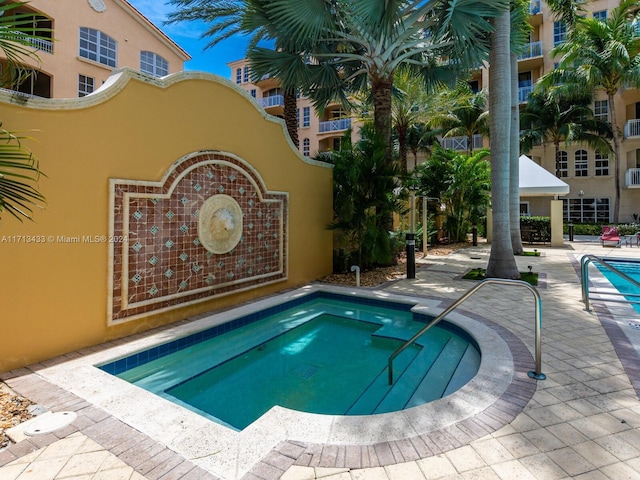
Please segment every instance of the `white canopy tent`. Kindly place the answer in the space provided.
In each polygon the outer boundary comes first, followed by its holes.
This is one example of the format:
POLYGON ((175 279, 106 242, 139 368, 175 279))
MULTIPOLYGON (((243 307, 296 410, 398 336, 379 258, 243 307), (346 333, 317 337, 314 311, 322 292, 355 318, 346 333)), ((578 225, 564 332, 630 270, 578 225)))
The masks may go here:
POLYGON ((519 157, 519 191, 521 196, 559 196, 568 194, 570 190, 569 185, 536 163, 524 154, 519 157))
POLYGON ((554 197, 550 200, 551 234, 551 246, 562 246, 564 242, 563 238, 562 229, 563 216, 562 211, 562 201, 557 198, 562 195, 567 195, 570 191, 569 185, 541 166, 525 155, 519 156, 519 191, 521 197, 534 197, 549 196, 554 197))

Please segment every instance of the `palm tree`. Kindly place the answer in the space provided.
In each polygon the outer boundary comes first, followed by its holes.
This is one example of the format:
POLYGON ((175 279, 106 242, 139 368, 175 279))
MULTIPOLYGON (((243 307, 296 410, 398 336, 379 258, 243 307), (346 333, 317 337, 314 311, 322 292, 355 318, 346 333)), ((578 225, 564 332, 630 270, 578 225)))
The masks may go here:
POLYGON ((509 198, 510 232, 512 248, 515 255, 521 255, 524 251, 522 243, 520 227, 520 184, 519 163, 520 151, 519 144, 520 140, 519 136, 520 128, 519 115, 520 109, 518 97, 518 57, 529 41, 532 26, 528 23, 530 0, 514 0, 511 5, 510 26, 510 43, 511 95, 511 127, 509 139, 510 147, 509 198))
POLYGON ((446 228, 451 242, 458 242, 466 240, 471 225, 476 223, 480 215, 480 211, 489 205, 490 201, 491 183, 490 165, 485 159, 489 154, 489 150, 481 149, 471 154, 455 154, 451 160, 450 171, 450 177, 446 183, 447 187, 443 194, 442 199, 446 206, 446 228))
POLYGON ((479 0, 435 0, 428 2, 408 2, 404 0, 389 0, 382 2, 367 0, 336 0, 329 2, 322 0, 271 0, 273 18, 282 27, 282 35, 294 42, 310 42, 315 45, 334 46, 327 51, 309 51, 316 68, 322 72, 322 81, 309 86, 308 93, 320 107, 337 99, 346 100, 350 93, 369 89, 373 103, 375 128, 386 144, 385 156, 388 162, 392 162, 392 94, 396 72, 402 64, 410 66, 413 72, 432 86, 453 78, 453 74, 464 70, 466 66, 479 63, 488 50, 486 35, 490 28, 487 18, 496 15, 508 5, 506 0, 490 2, 479 0), (439 62, 443 58, 450 58, 446 63, 439 62))
POLYGON ((473 151, 473 138, 475 134, 489 135, 489 113, 486 109, 486 103, 487 97, 484 91, 473 93, 470 87, 467 83, 461 83, 453 94, 456 99, 453 104, 452 108, 446 109, 446 112, 435 117, 432 121, 442 126, 444 133, 443 138, 465 136, 467 143, 467 154, 471 155, 473 151))
POLYGON ((576 19, 574 28, 567 41, 552 50, 551 54, 561 56, 558 68, 543 77, 540 82, 546 86, 556 85, 560 89, 571 92, 587 89, 589 91, 602 91, 607 96, 611 123, 613 130, 613 153, 615 192, 615 200, 613 212, 613 222, 618 224, 620 204, 620 146, 622 135, 617 125, 617 112, 614 97, 624 88, 640 88, 640 38, 637 33, 636 25, 640 18, 637 0, 622 0, 617 8, 613 9, 610 16, 604 20, 580 17, 576 19))
POLYGON ((528 153, 536 144, 553 143, 556 162, 555 167, 555 176, 560 177, 559 161, 559 155, 561 144, 567 145, 573 143, 585 143, 591 148, 603 153, 612 151, 609 141, 613 136, 611 125, 607 122, 594 118, 590 105, 593 96, 588 92, 582 91, 570 97, 555 89, 548 89, 538 88, 529 97, 528 102, 521 114, 521 125, 522 129, 521 146, 523 152, 528 153))
POLYGON ((510 27, 510 12, 506 12, 493 19, 494 31, 491 36, 489 80, 491 87, 489 94, 490 128, 492 201, 493 218, 492 223, 493 237, 486 275, 492 277, 516 279, 520 277, 515 260, 511 239, 510 216, 510 142, 504 140, 510 138, 511 130, 511 86, 510 27))
MULTIPOLYGON (((21 221, 23 218, 32 219, 32 207, 37 206, 44 201, 44 197, 31 183, 36 182, 41 174, 38 161, 21 143, 25 137, 4 129, 0 127, 0 213, 5 211, 21 221)), ((23 3, 0 4, 0 48, 8 62, 0 81, 2 87, 9 88, 20 83, 30 75, 35 74, 35 69, 24 65, 23 60, 28 57, 39 63, 32 41, 40 38, 33 29, 33 16, 13 12, 23 3)))

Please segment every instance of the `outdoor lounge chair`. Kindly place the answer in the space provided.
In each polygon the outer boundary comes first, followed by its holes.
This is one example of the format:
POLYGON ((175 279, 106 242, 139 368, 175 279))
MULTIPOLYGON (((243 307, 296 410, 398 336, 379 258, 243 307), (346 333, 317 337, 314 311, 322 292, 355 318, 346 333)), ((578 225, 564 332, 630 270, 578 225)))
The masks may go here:
POLYGON ((602 226, 602 233, 600 237, 603 247, 606 246, 605 243, 606 242, 615 244, 610 246, 620 247, 621 242, 617 227, 613 226, 602 226))

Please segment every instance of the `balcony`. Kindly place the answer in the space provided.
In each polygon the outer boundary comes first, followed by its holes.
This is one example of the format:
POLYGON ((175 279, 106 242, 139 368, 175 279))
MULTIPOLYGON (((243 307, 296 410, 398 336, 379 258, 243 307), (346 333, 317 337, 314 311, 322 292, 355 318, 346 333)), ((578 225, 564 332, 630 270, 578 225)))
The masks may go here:
POLYGON ((626 171, 625 178, 625 182, 626 188, 640 188, 640 168, 631 168, 626 171))
POLYGON ((538 14, 542 12, 541 5, 541 0, 531 0, 530 2, 529 11, 530 15, 534 15, 538 14))
MULTIPOLYGON (((457 151, 468 151, 468 137, 464 136, 458 136, 454 137, 444 137, 440 139, 441 146, 446 149, 449 149, 457 151)), ((483 148, 483 135, 477 134, 472 136, 472 150, 483 148)))
POLYGON ((518 90, 518 102, 521 103, 526 103, 533 90, 533 86, 527 86, 523 87, 519 87, 518 90))
POLYGON ((29 43, 38 50, 43 51, 49 53, 53 53, 53 42, 49 40, 37 38, 32 38, 34 39, 29 39, 29 43))
POLYGON ((624 138, 631 138, 640 137, 640 119, 633 119, 627 121, 624 128, 624 138))
POLYGON ((320 122, 319 127, 319 133, 334 132, 348 130, 351 126, 351 118, 345 118, 341 119, 337 119, 326 121, 320 122))
POLYGON ((535 42, 531 42, 526 45, 525 50, 522 54, 518 56, 518 60, 523 60, 542 56, 542 41, 537 41, 535 42))
POLYGON ((274 96, 264 97, 257 100, 260 106, 264 108, 275 107, 279 106, 280 107, 284 106, 284 95, 272 95, 274 96))

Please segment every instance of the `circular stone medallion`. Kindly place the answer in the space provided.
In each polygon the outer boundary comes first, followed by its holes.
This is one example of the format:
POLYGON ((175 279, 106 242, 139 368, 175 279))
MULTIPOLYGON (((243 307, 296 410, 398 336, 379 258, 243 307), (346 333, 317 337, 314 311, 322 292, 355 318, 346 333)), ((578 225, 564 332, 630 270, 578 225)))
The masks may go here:
POLYGON ((202 245, 209 251, 216 254, 221 254, 229 252, 237 245, 241 238, 243 229, 242 209, 235 199, 227 195, 220 194, 212 196, 205 201, 199 211, 198 226, 198 236, 202 245))
POLYGON ((87 0, 90 5, 95 11, 100 13, 105 11, 106 10, 106 6, 103 0, 87 0))

